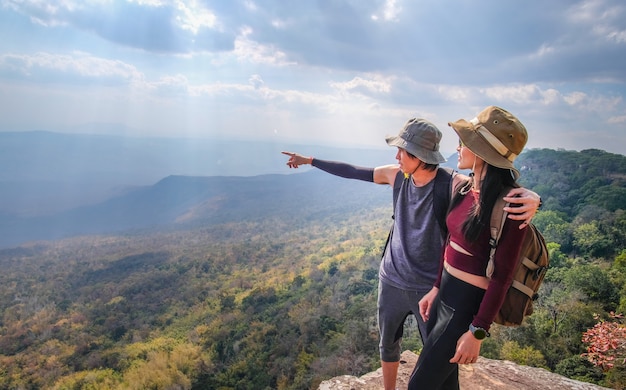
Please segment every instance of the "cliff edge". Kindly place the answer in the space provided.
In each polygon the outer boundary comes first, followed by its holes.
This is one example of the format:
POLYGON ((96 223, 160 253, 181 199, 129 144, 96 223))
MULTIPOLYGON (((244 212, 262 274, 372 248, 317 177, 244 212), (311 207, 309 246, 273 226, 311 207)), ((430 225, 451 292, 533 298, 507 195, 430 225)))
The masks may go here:
MULTIPOLYGON (((606 388, 592 384, 569 379, 544 369, 519 365, 509 361, 493 360, 481 357, 472 365, 460 365, 460 374, 461 390, 597 390, 606 388)), ((382 369, 358 377, 350 376, 341 376, 324 381, 319 385, 318 390, 383 390, 382 369)), ((408 350, 402 353, 397 385, 398 389, 406 389, 409 378, 418 356, 408 350)))

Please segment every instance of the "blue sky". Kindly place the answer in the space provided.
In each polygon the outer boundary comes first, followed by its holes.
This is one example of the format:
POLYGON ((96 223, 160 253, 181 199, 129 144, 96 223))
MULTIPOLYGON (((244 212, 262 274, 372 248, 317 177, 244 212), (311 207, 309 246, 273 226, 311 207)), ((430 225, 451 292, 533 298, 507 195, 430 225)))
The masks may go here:
POLYGON ((397 133, 410 117, 424 117, 436 124, 445 135, 441 151, 453 153, 457 140, 447 123, 460 118, 472 119, 485 105, 500 105, 518 116, 529 130, 528 147, 564 148, 570 150, 598 148, 622 154, 626 141, 626 3, 622 0, 552 0, 548 1, 452 0, 322 0, 196 1, 138 0, 0 0, 0 131, 46 130, 73 133, 112 133, 139 136, 210 138, 214 137, 339 146, 385 147, 384 136, 397 133))

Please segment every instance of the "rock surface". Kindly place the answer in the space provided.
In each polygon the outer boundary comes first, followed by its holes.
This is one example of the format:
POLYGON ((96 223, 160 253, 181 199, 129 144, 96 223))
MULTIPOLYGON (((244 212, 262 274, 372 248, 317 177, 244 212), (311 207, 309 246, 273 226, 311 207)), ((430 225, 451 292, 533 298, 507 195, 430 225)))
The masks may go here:
MULTIPOLYGON (((605 388, 593 384, 572 380, 539 368, 518 365, 512 362, 495 360, 480 357, 477 363, 470 365, 460 365, 460 376, 461 390, 566 390, 597 390, 605 388)), ((381 369, 357 378, 353 376, 341 376, 324 381, 319 385, 318 390, 382 390, 383 386, 381 369)), ((397 385, 397 389, 406 389, 409 378, 418 356, 408 350, 402 353, 397 385)))

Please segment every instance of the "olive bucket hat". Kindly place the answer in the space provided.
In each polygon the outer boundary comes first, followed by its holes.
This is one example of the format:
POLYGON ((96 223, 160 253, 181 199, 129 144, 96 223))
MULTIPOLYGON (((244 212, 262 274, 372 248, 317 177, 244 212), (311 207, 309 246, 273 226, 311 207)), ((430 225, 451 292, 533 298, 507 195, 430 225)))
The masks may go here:
POLYGON ((489 106, 479 113, 477 117, 469 121, 462 119, 455 122, 448 123, 456 132, 463 143, 475 154, 489 164, 500 168, 512 170, 517 179, 520 172, 514 167, 513 162, 522 151, 528 139, 527 131, 524 125, 511 113, 499 107, 489 106))
POLYGON ((413 118, 408 121, 397 136, 387 136, 386 141, 388 145, 398 147, 405 150, 425 163, 430 164, 438 164, 447 161, 439 152, 439 146, 442 136, 442 134, 436 126, 428 121, 423 119, 413 118))

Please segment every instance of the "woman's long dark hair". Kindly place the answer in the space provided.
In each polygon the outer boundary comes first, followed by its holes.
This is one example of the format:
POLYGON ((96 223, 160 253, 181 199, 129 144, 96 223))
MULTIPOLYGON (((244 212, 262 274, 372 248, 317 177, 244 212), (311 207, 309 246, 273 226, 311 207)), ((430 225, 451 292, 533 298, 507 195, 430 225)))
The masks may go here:
MULTIPOLYGON (((518 188, 519 186, 509 169, 498 168, 489 164, 485 164, 487 170, 481 184, 479 202, 472 207, 463 223, 462 230, 466 239, 471 242, 476 241, 479 237, 484 228, 489 226, 492 211, 496 201, 505 188, 513 187, 518 188)), ((466 193, 471 188, 473 177, 466 185, 462 185, 455 189, 455 194, 450 206, 450 210, 458 204, 462 198, 461 194, 466 193)))

